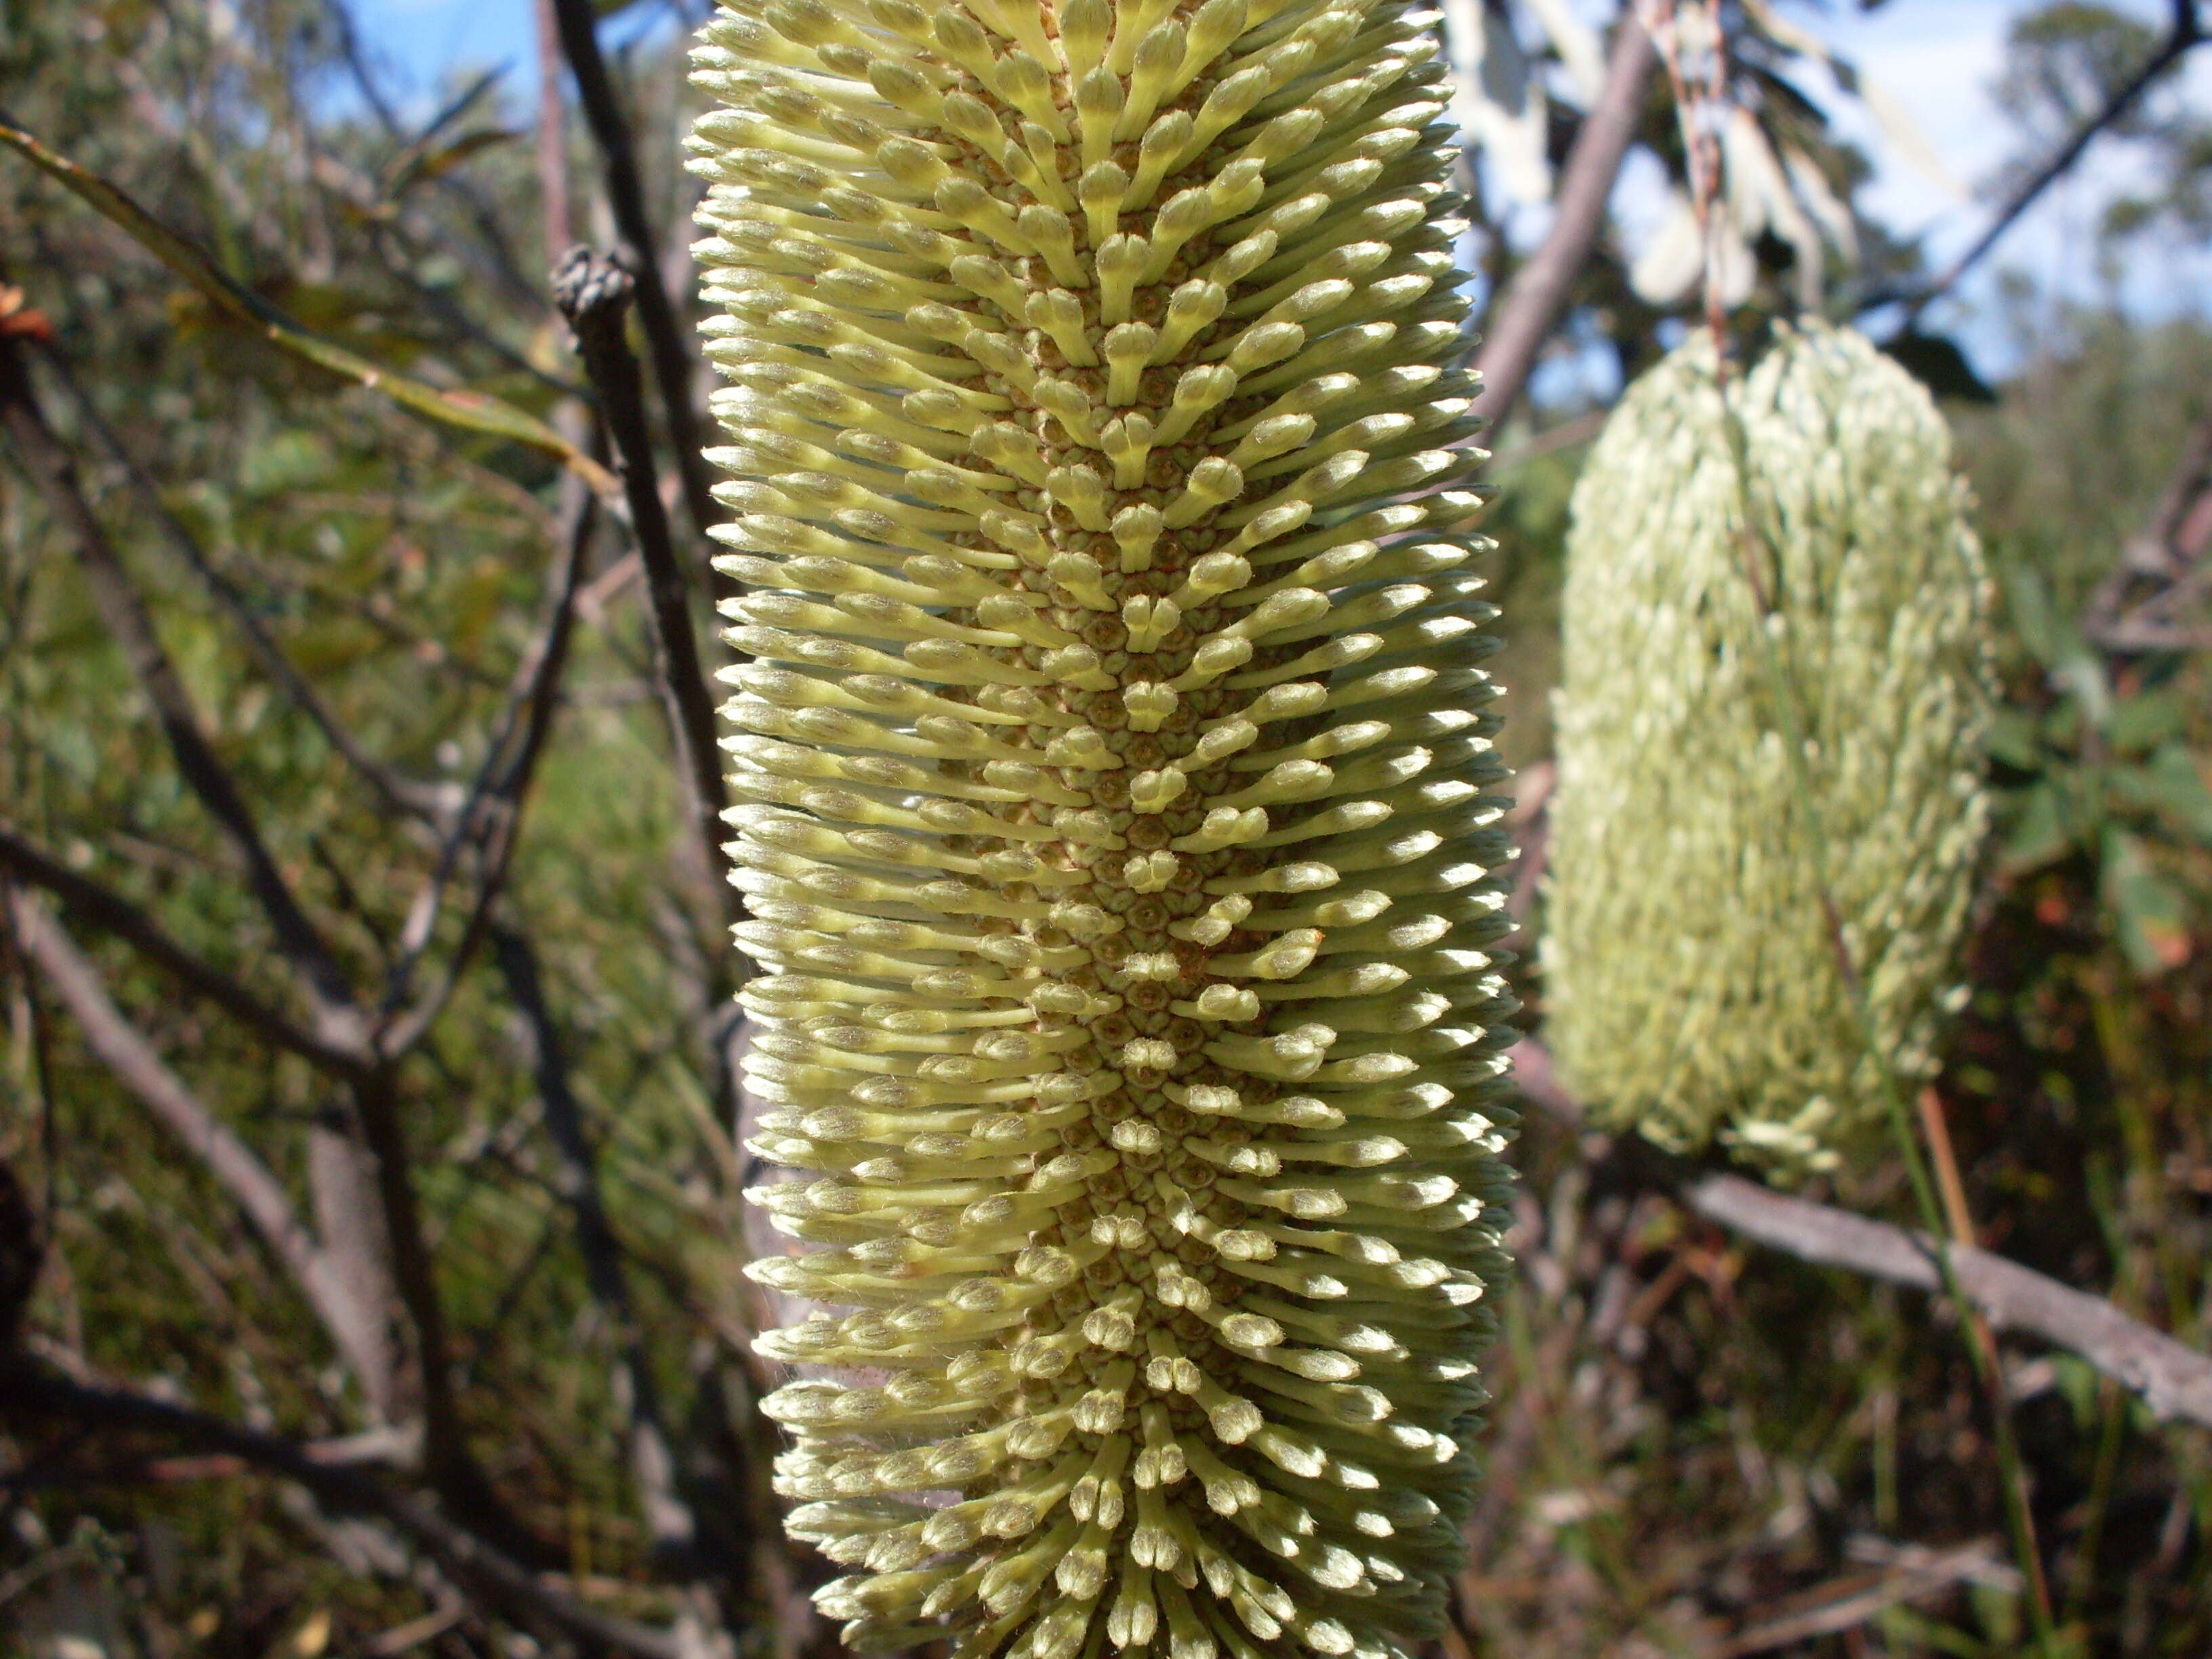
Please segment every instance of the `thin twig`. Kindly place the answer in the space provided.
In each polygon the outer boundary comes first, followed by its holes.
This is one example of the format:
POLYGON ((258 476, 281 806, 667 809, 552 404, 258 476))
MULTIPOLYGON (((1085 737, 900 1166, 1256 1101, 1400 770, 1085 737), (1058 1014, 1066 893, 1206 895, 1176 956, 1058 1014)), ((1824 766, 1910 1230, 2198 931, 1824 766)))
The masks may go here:
MULTIPOLYGON (((1942 1250, 1928 1236, 1771 1189, 1735 1176, 1706 1174, 1662 1161, 1654 1151, 1651 1160, 1690 1208, 1737 1233, 1812 1262, 1931 1292, 1943 1289, 1940 1261, 1947 1257, 1967 1301, 1987 1318, 1993 1330, 2034 1336, 2077 1355, 2141 1397, 2156 1417, 2212 1428, 2212 1358, 2126 1315, 2103 1298, 2074 1289, 1988 1251, 1955 1245, 1942 1250)), ((1583 1109, 1559 1080, 1547 1050, 1526 1038, 1512 1049, 1515 1083, 1521 1093, 1572 1128, 1585 1127, 1583 1109)))
POLYGON ((365 1051, 365 1036, 345 974, 305 912, 268 850, 242 793, 210 744, 198 714, 106 528, 90 507, 79 483, 76 463, 45 420, 15 341, 0 335, 0 418, 56 514, 69 526, 95 605, 158 716, 181 775, 218 825, 246 871, 248 882, 285 956, 294 963, 317 1010, 318 1035, 334 1046, 365 1051))
POLYGON ((618 494, 612 476, 557 432, 510 404, 480 392, 437 388, 360 356, 321 337, 231 278, 205 251, 165 224, 112 183, 52 149, 0 112, 0 144, 30 161, 114 223, 228 316, 280 350, 388 398, 411 413, 445 426, 502 438, 556 459, 586 479, 594 490, 612 501, 618 494))
POLYGON ((640 316, 692 527, 699 534, 720 517, 710 492, 711 479, 703 456, 702 428, 691 400, 693 359, 660 272, 656 240, 647 218, 635 143, 597 39, 598 9, 590 0, 551 0, 564 54, 577 86, 580 106, 601 155, 610 211, 617 232, 633 258, 640 316))
POLYGON ((209 557, 185 523, 170 508, 153 481, 100 413, 62 356, 49 347, 43 354, 48 369, 76 407, 80 418, 122 471, 143 510, 181 560, 192 570, 239 628, 251 655, 390 811, 435 818, 446 805, 445 792, 435 785, 402 776, 373 756, 334 714, 261 623, 246 594, 209 557))
POLYGON ((530 1570, 417 1495, 398 1493, 356 1469, 319 1462, 295 1443, 145 1395, 79 1382, 21 1354, 0 1357, 0 1389, 14 1413, 52 1417, 90 1431, 155 1434, 201 1450, 225 1454, 297 1483, 333 1510, 377 1516, 410 1538, 453 1584, 479 1605, 543 1637, 568 1639, 634 1659, 685 1659, 687 1644, 675 1633, 598 1611, 545 1583, 530 1570))
POLYGON ((151 1044, 110 1000, 95 970, 33 898, 17 892, 9 905, 16 938, 73 1017, 94 1055, 191 1152, 232 1199, 301 1290, 380 1415, 391 1409, 392 1359, 382 1307, 364 1304, 356 1285, 296 1214, 285 1188, 249 1146, 217 1118, 164 1063, 151 1044))
POLYGON ((1524 389, 1540 349, 1563 315, 1571 286, 1588 262, 1604 222, 1607 203, 1643 111, 1645 88, 1655 59, 1651 39, 1630 4, 1620 15, 1601 92, 1582 124, 1565 162, 1552 228, 1537 251, 1520 267, 1495 308, 1477 362, 1484 382, 1474 410, 1494 426, 1503 421, 1524 389))
POLYGON ((573 243, 565 118, 561 73, 562 53, 553 0, 532 0, 538 78, 538 102, 535 127, 535 159, 539 191, 541 240, 546 269, 554 269, 573 243))
POLYGON ((629 1414, 629 1469, 654 1550, 680 1563, 693 1555, 700 1535, 696 1517, 678 1490, 677 1472, 643 1331, 629 1291, 623 1250, 605 1212, 595 1158, 569 1079, 566 1053, 547 1000, 536 950, 525 933, 495 921, 490 934, 494 954, 524 1024, 546 1128, 560 1161, 554 1184, 572 1211, 578 1250, 585 1264, 586 1284, 611 1324, 619 1368, 616 1389, 629 1414))
POLYGON ((267 1040, 327 1070, 349 1078, 360 1076, 364 1065, 358 1053, 331 1046, 263 1000, 234 977, 179 945, 143 910, 106 887, 70 870, 0 822, 0 865, 20 879, 45 890, 80 918, 124 940, 191 993, 212 1003, 267 1040))
POLYGON ((1972 1246, 1977 1243, 1977 1236, 1940 1094, 1932 1084, 1921 1089, 1916 1103, 1922 1127, 1928 1141, 1950 1237, 1954 1242, 1972 1246))
POLYGON ((572 497, 572 514, 546 623, 519 666, 507 707, 453 830, 444 842, 431 875, 410 906, 398 959, 388 977, 379 1051, 390 1060, 408 1053, 426 1036, 448 1001, 482 937, 514 850, 526 797, 559 701, 561 683, 568 659, 583 570, 596 525, 596 498, 580 489, 572 497), (406 1006, 411 978, 428 952, 447 890, 471 848, 478 871, 475 902, 435 991, 406 1006))
MULTIPOLYGON (((2095 138, 2119 121, 2157 79, 2207 38, 2197 15, 2197 0, 2171 0, 2172 21, 2166 38, 2137 72, 2110 94, 2103 105, 2078 127, 2064 143, 2013 192, 1977 240, 1930 282, 1908 296, 1900 328, 1909 330, 1929 307, 1953 289, 1993 248, 2044 192, 2068 172, 2095 138)), ((1868 308, 1885 301, 1878 295, 1868 308)))

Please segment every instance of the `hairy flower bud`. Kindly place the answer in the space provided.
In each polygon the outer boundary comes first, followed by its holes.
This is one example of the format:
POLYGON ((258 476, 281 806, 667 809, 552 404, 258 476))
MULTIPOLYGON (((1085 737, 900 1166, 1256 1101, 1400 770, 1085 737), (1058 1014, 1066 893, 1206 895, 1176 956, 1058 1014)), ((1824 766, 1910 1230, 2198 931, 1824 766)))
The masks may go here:
POLYGON ((1758 365, 1718 390, 1710 336, 1697 335, 1629 389, 1592 453, 1572 498, 1546 943, 1547 1034, 1565 1079, 1607 1122, 1686 1149, 1721 1134, 1749 1157, 1800 1170, 1826 1164, 1881 1113, 1881 1066, 1911 1079, 1927 1073, 1987 822, 1980 744, 1990 703, 1984 574, 1942 417, 1917 384, 1858 334, 1813 325, 1784 331, 1758 365), (1875 1042, 1856 1012, 1836 945, 1838 931, 1867 992, 1875 1042))
POLYGON ((1425 17, 1389 0, 744 0, 704 29, 696 78, 724 102, 696 130, 710 355, 720 369, 730 602, 734 854, 746 892, 759 1154, 811 1176, 756 1195, 795 1246, 751 1272, 820 1309, 759 1344, 800 1372, 765 1407, 792 1437, 777 1473, 794 1532, 852 1571, 818 1596, 863 1653, 950 1638, 963 1659, 1407 1654, 1437 1627, 1467 1500, 1487 1291, 1503 1274, 1505 991, 1497 969, 1504 837, 1469 518, 1473 376, 1443 366, 1462 346, 1443 77, 1425 17))

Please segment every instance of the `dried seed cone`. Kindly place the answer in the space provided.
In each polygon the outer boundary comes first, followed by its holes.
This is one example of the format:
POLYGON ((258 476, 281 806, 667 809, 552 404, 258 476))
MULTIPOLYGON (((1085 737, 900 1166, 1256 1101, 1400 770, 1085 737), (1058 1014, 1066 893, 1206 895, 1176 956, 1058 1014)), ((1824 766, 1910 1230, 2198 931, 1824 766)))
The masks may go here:
POLYGON ((813 1176, 754 1195, 799 1245, 754 1275, 822 1309, 760 1344, 799 1372, 767 1403, 793 1437, 778 1470, 796 1534, 854 1570, 819 1595, 861 1653, 950 1638, 962 1656, 1401 1655, 1436 1628, 1467 1493, 1485 1292, 1501 1275, 1504 992, 1497 970, 1500 800, 1467 520, 1470 376, 1440 368, 1460 341, 1443 94, 1428 18, 1386 0, 981 0, 933 10, 903 0, 774 0, 721 13, 696 53, 698 82, 728 106, 698 124, 711 354, 732 385, 718 395, 733 600, 732 790, 758 1038, 748 1078, 766 1106, 756 1150, 813 1176))
POLYGON ((1881 1066, 1911 1078, 1927 1073, 1987 823, 1980 744, 1990 704, 1985 577, 1942 420, 1923 389, 1859 334, 1811 325, 1789 331, 1725 394, 1740 425, 1729 433, 1709 337, 1700 333, 1631 387, 1590 455, 1571 502, 1545 962, 1547 1036, 1567 1082, 1609 1122, 1686 1150, 1721 1134, 1751 1157, 1786 1169, 1824 1166, 1881 1119, 1881 1066), (1879 1041, 1870 1048, 1840 972, 1823 902, 1815 814, 1838 920, 1869 991, 1879 1041), (1776 697, 1776 671, 1810 744, 1802 769, 1784 747, 1792 715, 1776 697), (1772 605, 1762 647, 1754 568, 1772 605), (1739 443, 1754 535, 1746 541, 1739 443))

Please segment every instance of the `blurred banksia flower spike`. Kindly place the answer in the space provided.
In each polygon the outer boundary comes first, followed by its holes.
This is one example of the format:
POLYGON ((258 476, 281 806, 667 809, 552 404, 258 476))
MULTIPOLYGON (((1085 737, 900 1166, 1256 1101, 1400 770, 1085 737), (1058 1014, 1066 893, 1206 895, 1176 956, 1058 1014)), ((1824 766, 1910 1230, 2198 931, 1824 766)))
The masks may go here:
POLYGON ((778 1468, 796 1533, 851 1570, 819 1596, 862 1653, 949 1638, 962 1656, 1402 1655, 1437 1627, 1467 1495, 1485 1292, 1501 1275, 1504 990, 1495 970, 1500 801, 1468 535, 1471 376, 1441 367, 1460 345, 1444 102, 1430 18, 1389 0, 769 1, 724 9, 695 53, 698 82, 725 104, 696 128, 711 354, 721 369, 731 602, 735 851, 747 893, 760 1152, 811 1176, 755 1194, 798 1246, 752 1271, 819 1310, 760 1343, 799 1374, 767 1403, 793 1438, 778 1468))
POLYGON ((1546 942, 1547 1036, 1568 1083, 1609 1122, 1687 1149, 1723 1133, 1748 1156, 1784 1167, 1817 1168, 1881 1118, 1881 1066, 1909 1078, 1926 1073, 1987 824, 1980 745, 1990 699, 1984 574, 1941 415, 1911 378, 1858 334, 1813 325, 1784 331, 1756 368, 1718 387, 1710 336, 1698 334, 1630 388, 1589 457, 1572 498, 1546 942), (1828 902, 1868 993, 1877 1041, 1856 1016, 1833 946, 1828 902), (1784 745, 1791 730, 1807 739, 1802 763, 1784 745))

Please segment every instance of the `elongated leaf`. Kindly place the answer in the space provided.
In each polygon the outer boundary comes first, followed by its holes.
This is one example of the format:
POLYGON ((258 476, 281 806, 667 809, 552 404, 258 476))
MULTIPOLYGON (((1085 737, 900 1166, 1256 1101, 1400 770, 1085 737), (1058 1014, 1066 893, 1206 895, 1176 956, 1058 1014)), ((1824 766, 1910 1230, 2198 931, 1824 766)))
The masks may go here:
POLYGON ((2179 832, 2203 844, 2212 845, 2212 793, 2187 747, 2177 741, 2161 745, 2145 764, 2133 772, 2137 800, 2179 832))
POLYGON ((2003 708, 1993 717, 1984 744, 1987 754, 1998 762, 2024 774, 2039 772, 2045 764, 2040 723, 2034 715, 2017 708, 2003 708))
POLYGON ((2146 755, 2184 732, 2188 724, 2188 709, 2171 690, 2161 690, 2140 692, 2118 702, 2106 734, 2112 750, 2124 755, 2146 755))
POLYGON ((517 129, 486 128, 471 131, 453 142, 410 157, 405 167, 397 175, 389 192, 396 195, 418 183, 435 179, 456 169, 479 153, 499 145, 511 143, 523 136, 517 129))
POLYGON ((2050 865, 2072 850, 2075 842, 2059 786, 2046 779, 2012 799, 2008 804, 2009 823, 2001 854, 2003 866, 2009 873, 2024 874, 2050 865))
POLYGON ((2191 950, 2187 899, 2179 888, 2155 868, 2142 840, 2116 830, 2106 831, 2101 877, 2105 896, 2112 914, 2118 943, 2136 971, 2147 976, 2176 967, 2187 959, 2191 950))
POLYGON ((611 473, 545 423, 495 398, 472 392, 441 390, 406 377, 325 340, 229 278, 196 243, 158 221, 119 186, 52 149, 26 130, 0 123, 0 143, 23 156, 116 225, 218 307, 283 350, 383 395, 411 412, 440 424, 504 439, 554 459, 581 477, 596 493, 619 501, 621 486, 611 473))

